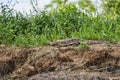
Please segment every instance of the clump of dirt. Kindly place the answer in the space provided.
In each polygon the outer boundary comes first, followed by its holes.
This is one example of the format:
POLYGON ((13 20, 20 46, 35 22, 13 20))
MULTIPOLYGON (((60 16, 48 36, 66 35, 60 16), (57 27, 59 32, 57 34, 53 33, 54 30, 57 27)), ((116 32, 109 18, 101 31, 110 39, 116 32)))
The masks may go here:
POLYGON ((36 51, 36 49, 32 48, 34 49, 20 48, 15 47, 17 48, 13 47, 3 47, 5 48, 1 47, 0 48, 0 75, 3 76, 7 74, 11 73, 19 66, 23 65, 27 59, 29 55, 36 51))
POLYGON ((89 44, 88 48, 86 48, 83 50, 81 50, 78 44, 78 42, 77 41, 77 45, 71 45, 59 46, 51 45, 35 48, 26 48, 6 47, 0 47, 0 74, 2 79, 7 78, 7 79, 29 80, 83 80, 101 80, 120 79, 120 44, 111 44, 101 43, 89 44))

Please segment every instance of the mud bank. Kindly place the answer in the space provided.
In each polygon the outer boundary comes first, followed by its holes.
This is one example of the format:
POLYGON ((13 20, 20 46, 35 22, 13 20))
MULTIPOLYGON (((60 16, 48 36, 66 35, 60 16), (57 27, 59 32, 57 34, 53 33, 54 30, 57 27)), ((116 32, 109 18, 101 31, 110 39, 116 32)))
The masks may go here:
MULTIPOLYGON (((33 48, 27 48, 9 47, 0 47, 0 74, 1 80, 3 79, 18 80, 116 80, 120 80, 120 44, 96 43, 94 45, 94 41, 93 40, 93 44, 88 44, 87 47, 81 48, 81 44, 73 45, 60 46, 50 45, 41 47, 33 48)), ((87 44, 82 44, 82 46, 86 45, 87 44)))

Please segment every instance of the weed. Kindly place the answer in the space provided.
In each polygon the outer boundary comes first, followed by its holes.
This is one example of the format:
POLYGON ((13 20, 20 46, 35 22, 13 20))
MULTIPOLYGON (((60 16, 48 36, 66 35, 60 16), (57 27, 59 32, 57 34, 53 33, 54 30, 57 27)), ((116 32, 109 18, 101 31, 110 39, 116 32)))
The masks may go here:
MULTIPOLYGON (((102 40, 119 41, 120 39, 120 22, 119 24, 120 19, 119 16, 113 19, 108 18, 101 14, 96 17, 88 15, 82 12, 78 9, 77 9, 75 5, 71 4, 68 4, 63 7, 55 9, 51 9, 49 12, 45 11, 44 10, 38 13, 33 15, 32 11, 29 15, 24 15, 20 13, 15 12, 13 9, 11 9, 7 6, 2 5, 1 7, 0 20, 0 43, 3 44, 8 44, 21 46, 38 46, 46 44, 50 42, 51 41, 59 39, 70 38, 74 37, 75 38, 89 39, 94 40, 92 39, 98 40, 102 40)), ((82 43, 82 47, 86 47, 84 43, 84 46, 82 43)))
POLYGON ((79 50, 85 50, 89 48, 89 45, 87 43, 83 42, 82 41, 76 49, 79 50))

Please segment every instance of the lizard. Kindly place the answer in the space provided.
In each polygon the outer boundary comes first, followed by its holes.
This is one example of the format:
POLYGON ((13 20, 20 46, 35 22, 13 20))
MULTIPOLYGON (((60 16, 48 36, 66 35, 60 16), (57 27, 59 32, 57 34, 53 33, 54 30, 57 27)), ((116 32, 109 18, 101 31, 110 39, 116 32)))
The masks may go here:
POLYGON ((107 42, 108 41, 98 40, 84 40, 77 38, 68 38, 70 39, 66 39, 54 41, 49 44, 52 46, 59 46, 64 47, 65 46, 76 45, 76 46, 80 44, 80 43, 93 44, 102 44, 107 42))

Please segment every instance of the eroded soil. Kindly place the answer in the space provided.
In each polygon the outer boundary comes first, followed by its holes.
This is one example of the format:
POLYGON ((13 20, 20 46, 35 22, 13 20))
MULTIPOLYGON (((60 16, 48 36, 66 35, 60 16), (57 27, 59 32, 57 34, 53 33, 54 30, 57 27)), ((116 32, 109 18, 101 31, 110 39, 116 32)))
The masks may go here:
POLYGON ((78 45, 57 46, 49 46, 51 45, 41 47, 33 48, 26 48, 10 47, 0 46, 0 79, 3 80, 9 79, 12 80, 120 80, 120 44, 101 43, 97 44, 96 42, 95 45, 93 40, 93 44, 89 44, 88 47, 85 47, 81 49, 80 44, 78 45))

